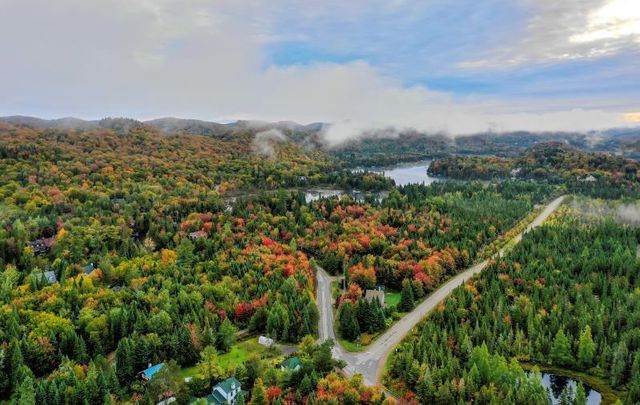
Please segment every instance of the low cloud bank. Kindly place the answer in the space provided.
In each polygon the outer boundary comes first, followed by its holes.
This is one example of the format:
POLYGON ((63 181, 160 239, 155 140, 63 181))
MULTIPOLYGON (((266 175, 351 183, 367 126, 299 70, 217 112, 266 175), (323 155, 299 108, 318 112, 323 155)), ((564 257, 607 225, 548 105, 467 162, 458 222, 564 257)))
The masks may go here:
POLYGON ((254 152, 258 155, 263 156, 269 158, 274 158, 276 155, 276 151, 275 147, 278 142, 285 142, 287 139, 281 131, 274 129, 264 131, 260 132, 256 134, 252 143, 252 148, 254 152))
POLYGON ((621 204, 613 206, 609 203, 605 203, 597 200, 590 200, 586 201, 582 200, 574 200, 570 206, 584 215, 593 218, 602 218, 611 217, 618 223, 636 226, 640 226, 640 203, 621 204))

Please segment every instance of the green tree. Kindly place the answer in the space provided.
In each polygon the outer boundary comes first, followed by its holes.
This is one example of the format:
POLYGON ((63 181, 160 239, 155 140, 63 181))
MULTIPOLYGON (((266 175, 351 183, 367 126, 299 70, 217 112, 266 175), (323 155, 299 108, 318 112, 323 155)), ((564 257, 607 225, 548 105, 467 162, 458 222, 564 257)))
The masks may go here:
POLYGON ((17 388, 16 395, 16 403, 22 405, 35 405, 36 401, 36 398, 33 379, 27 375, 17 388))
POLYGON ((574 401, 574 405, 586 405, 587 403, 587 399, 585 390, 582 384, 578 383, 577 385, 575 397, 574 401))
POLYGON ((401 297, 398 305, 398 309, 403 312, 409 312, 414 309, 415 303, 413 289, 409 280, 405 280, 402 285, 401 297))
POLYGON ((571 353, 571 348, 569 340, 564 333, 563 329, 559 329, 555 336, 551 346, 550 353, 550 357, 554 364, 562 366, 568 366, 573 363, 573 359, 571 353))
POLYGON ((591 367, 594 357, 596 349, 596 346, 592 338, 590 325, 587 325, 580 335, 578 342, 578 347, 577 358, 579 366, 585 369, 591 367))
POLYGON ((222 377, 222 370, 219 365, 219 362, 216 349, 211 346, 206 346, 200 354, 200 360, 197 366, 198 373, 211 385, 222 377))
POLYGON ((340 332, 343 338, 350 340, 356 340, 360 335, 360 330, 354 307, 350 302, 345 302, 341 307, 339 315, 340 332))
POLYGON ((255 382, 252 390, 251 399, 251 405, 266 405, 268 404, 266 392, 262 379, 258 378, 255 382))
POLYGON ((236 333, 236 329, 227 317, 220 325, 218 329, 216 340, 217 345, 218 349, 224 352, 228 352, 231 348, 235 341, 236 333))

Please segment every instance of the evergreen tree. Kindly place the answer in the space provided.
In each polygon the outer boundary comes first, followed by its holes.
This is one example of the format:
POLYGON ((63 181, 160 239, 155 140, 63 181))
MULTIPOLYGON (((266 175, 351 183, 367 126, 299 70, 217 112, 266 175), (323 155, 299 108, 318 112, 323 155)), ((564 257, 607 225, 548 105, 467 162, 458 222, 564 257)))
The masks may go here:
POLYGON ((354 306, 350 302, 345 302, 340 309, 339 318, 340 330, 341 334, 344 338, 349 340, 353 340, 357 339, 360 335, 360 330, 358 322, 356 316, 354 306))
POLYGON ((16 399, 16 403, 22 405, 36 405, 36 397, 33 379, 31 376, 26 376, 23 381, 19 385, 15 394, 16 399))
POLYGON ((571 348, 569 340, 564 333, 563 329, 559 329, 555 336, 551 346, 550 353, 550 357, 554 364, 561 366, 568 366, 572 364, 573 360, 571 353, 571 348))
POLYGON ((262 379, 258 378, 255 382, 254 386, 252 390, 251 399, 251 405, 267 405, 268 403, 266 392, 262 379))
POLYGON ((118 344, 116 351, 116 374, 118 379, 123 386, 128 385, 134 378, 137 372, 133 365, 134 358, 133 354, 134 352, 131 340, 127 338, 123 338, 118 344))
POLYGON ((578 383, 577 385, 575 397, 573 404, 576 405, 586 405, 587 403, 587 399, 585 390, 582 384, 578 383))
POLYGON ((409 312, 414 309, 415 304, 413 292, 413 289, 409 280, 405 280, 402 285, 401 297, 398 306, 398 310, 404 312, 409 312))
POLYGON ((590 325, 587 325, 581 334, 578 341, 578 349, 577 358, 579 366, 584 369, 591 367, 594 357, 596 349, 596 346, 592 338, 590 325))
POLYGON ((223 352, 228 352, 231 348, 231 346, 235 343, 236 329, 227 317, 225 319, 220 325, 217 332, 216 341, 218 349, 223 352))
POLYGON ((571 387, 571 385, 567 384, 562 391, 560 396, 559 399, 559 405, 573 405, 574 400, 573 399, 573 390, 571 387))

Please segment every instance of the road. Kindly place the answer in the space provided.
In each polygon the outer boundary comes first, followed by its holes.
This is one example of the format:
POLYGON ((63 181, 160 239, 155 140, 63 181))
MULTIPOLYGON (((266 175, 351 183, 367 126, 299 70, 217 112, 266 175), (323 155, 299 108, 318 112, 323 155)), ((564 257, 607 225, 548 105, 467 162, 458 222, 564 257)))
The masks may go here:
MULTIPOLYGON (((489 264, 489 258, 458 274, 436 290, 413 310, 397 322, 377 339, 363 352, 354 353, 345 351, 337 341, 333 327, 334 322, 333 315, 331 291, 331 282, 333 278, 321 268, 317 267, 317 301, 320 314, 319 329, 319 341, 333 339, 336 343, 333 352, 335 358, 344 360, 347 364, 344 370, 347 375, 362 374, 367 384, 374 384, 378 382, 381 376, 387 356, 394 347, 400 343, 404 336, 457 287, 473 276, 481 272, 489 264)), ((516 236, 511 240, 517 243, 521 240, 524 233, 542 224, 562 203, 564 195, 549 203, 524 231, 516 236)), ((505 253, 502 248, 494 257, 505 253)))

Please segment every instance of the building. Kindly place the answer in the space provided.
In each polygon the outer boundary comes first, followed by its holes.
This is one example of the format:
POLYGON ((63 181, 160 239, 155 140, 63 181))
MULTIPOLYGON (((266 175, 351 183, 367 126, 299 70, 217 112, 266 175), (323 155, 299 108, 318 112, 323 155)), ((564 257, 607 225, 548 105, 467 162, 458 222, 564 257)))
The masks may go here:
POLYGON ((201 230, 199 231, 197 231, 189 233, 188 237, 192 240, 196 240, 198 239, 205 238, 208 236, 207 233, 201 230))
POLYGON ((84 267, 83 270, 84 274, 89 275, 90 275, 94 272, 95 268, 94 264, 92 263, 90 263, 84 267))
POLYGON ((37 282, 46 283, 50 285, 56 283, 57 283, 57 279, 56 275, 54 271, 46 271, 42 272, 35 272, 31 274, 32 279, 37 282))
POLYGON ((32 249, 35 254, 44 254, 48 252, 55 242, 55 237, 50 237, 48 238, 42 238, 32 241, 28 242, 28 244, 32 249))
POLYGON ((374 289, 376 290, 366 290, 365 295, 365 299, 369 302, 374 301, 372 300, 377 299, 383 307, 385 304, 385 295, 383 290, 379 289, 374 289))
POLYGON ((273 339, 264 336, 260 336, 258 339, 258 343, 266 347, 271 347, 274 343, 273 339))
POLYGON ((241 384, 236 378, 232 377, 221 382, 212 388, 212 392, 206 399, 209 404, 213 404, 217 405, 228 404, 232 405, 236 403, 237 396, 241 391, 241 384))
POLYGON ((145 382, 150 380, 154 375, 164 367, 164 363, 165 362, 154 365, 149 364, 148 368, 138 373, 138 375, 141 379, 145 381, 145 382))
POLYGON ((302 364, 302 363, 299 357, 294 356, 287 359, 281 364, 281 370, 284 371, 297 371, 301 368, 302 364))

